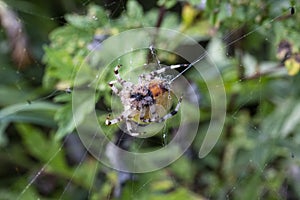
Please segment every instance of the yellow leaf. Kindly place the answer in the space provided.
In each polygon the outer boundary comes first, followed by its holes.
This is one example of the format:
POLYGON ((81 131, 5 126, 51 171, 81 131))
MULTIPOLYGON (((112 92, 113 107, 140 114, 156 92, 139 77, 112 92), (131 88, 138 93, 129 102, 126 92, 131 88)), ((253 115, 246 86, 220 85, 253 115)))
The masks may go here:
POLYGON ((300 68, 300 55, 298 54, 292 56, 284 62, 285 67, 287 68, 288 74, 292 76, 297 74, 299 72, 300 68))
POLYGON ((185 4, 182 11, 182 15, 183 23, 185 27, 189 27, 194 21, 196 17, 198 12, 195 8, 188 4, 185 4))
POLYGON ((167 180, 162 180, 153 182, 151 185, 151 189, 155 191, 166 191, 172 189, 174 186, 174 184, 172 180, 171 180, 165 179, 167 180))

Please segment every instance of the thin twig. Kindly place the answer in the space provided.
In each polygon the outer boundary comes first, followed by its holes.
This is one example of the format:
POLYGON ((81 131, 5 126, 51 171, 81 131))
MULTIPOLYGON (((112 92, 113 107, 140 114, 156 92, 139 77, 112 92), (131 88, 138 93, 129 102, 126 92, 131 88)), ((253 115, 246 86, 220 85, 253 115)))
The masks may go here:
MULTIPOLYGON (((159 11, 158 16, 155 27, 156 27, 156 33, 153 37, 151 44, 151 47, 152 45, 155 49, 156 38, 155 35, 157 34, 160 27, 163 21, 166 11, 165 7, 163 6, 161 6, 159 11)), ((147 60, 148 64, 152 59, 152 55, 153 57, 151 50, 150 50, 147 56, 147 60)))
POLYGON ((244 77, 242 81, 249 80, 253 80, 259 78, 263 76, 265 76, 278 71, 278 69, 280 69, 284 67, 281 63, 279 64, 275 67, 267 71, 262 72, 258 72, 250 76, 246 77, 244 77))
POLYGON ((160 27, 163 21, 166 11, 165 7, 161 6, 163 7, 160 7, 158 18, 156 24, 156 26, 154 27, 159 28, 160 27))

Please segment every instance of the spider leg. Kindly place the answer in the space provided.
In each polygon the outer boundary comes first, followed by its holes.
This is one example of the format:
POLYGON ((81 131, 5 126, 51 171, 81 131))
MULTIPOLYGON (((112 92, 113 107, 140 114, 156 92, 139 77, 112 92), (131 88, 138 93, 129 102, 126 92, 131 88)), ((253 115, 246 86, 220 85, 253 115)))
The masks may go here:
MULTIPOLYGON (((142 118, 140 114, 140 120, 145 123, 156 122, 158 122, 159 118, 159 117, 156 111, 156 106, 157 105, 153 104, 149 106, 150 116, 151 118, 144 119, 144 115, 142 118)), ((146 112, 142 110, 141 112, 146 112)))
POLYGON ((107 117, 105 123, 106 125, 110 125, 115 124, 119 122, 123 121, 124 117, 125 117, 123 113, 121 115, 116 118, 112 119, 111 121, 110 116, 109 114, 107 117))
POLYGON ((127 128, 128 131, 131 136, 138 136, 142 133, 136 132, 137 128, 137 126, 138 124, 133 122, 130 120, 126 120, 126 124, 127 128))
POLYGON ((111 120, 110 119, 110 115, 107 116, 105 123, 106 125, 110 125, 115 124, 124 120, 125 119, 132 113, 131 110, 126 110, 116 118, 111 120))
POLYGON ((122 65, 117 65, 114 70, 115 76, 117 80, 110 81, 108 84, 111 88, 114 93, 119 96, 120 91, 119 90, 114 84, 118 82, 119 83, 123 86, 121 87, 130 88, 131 88, 133 84, 132 83, 125 80, 120 77, 119 70, 120 69, 122 65))
MULTIPOLYGON (((182 100, 182 96, 181 96, 174 110, 164 116, 160 118, 158 118, 156 111, 154 115, 156 117, 148 119, 143 120, 143 122, 147 123, 154 122, 159 123, 163 122, 168 119, 172 117, 178 113, 182 100)), ((152 113, 151 110, 150 112, 152 113)))
POLYGON ((167 114, 163 117, 158 120, 158 123, 160 123, 172 117, 178 113, 181 103, 182 99, 182 97, 181 97, 174 110, 167 114))
POLYGON ((156 111, 156 106, 157 105, 154 104, 150 105, 149 110, 150 110, 151 118, 152 119, 155 121, 159 119, 158 113, 156 112, 157 110, 156 111))
POLYGON ((188 64, 176 64, 178 65, 173 65, 167 66, 157 70, 151 72, 147 74, 142 74, 141 77, 147 79, 155 79, 153 78, 159 74, 163 73, 168 70, 170 69, 174 69, 182 67, 187 67, 190 65, 188 64))
POLYGON ((121 77, 119 73, 119 69, 123 66, 121 65, 117 65, 114 70, 114 73, 117 80, 116 81, 120 83, 122 86, 122 87, 131 88, 133 85, 134 84, 130 82, 125 80, 122 78, 121 77))
POLYGON ((111 81, 110 80, 109 85, 114 93, 117 95, 119 95, 119 91, 120 92, 114 84, 117 82, 115 81, 111 81))
POLYGON ((158 120, 159 123, 164 121, 170 118, 178 113, 182 100, 183 97, 181 95, 180 99, 179 99, 177 104, 174 110, 167 114, 163 117, 158 120))
POLYGON ((146 113, 146 109, 142 108, 140 112, 140 120, 144 120, 145 115, 146 113))
POLYGON ((127 83, 128 83, 126 80, 122 79, 119 73, 119 69, 123 66, 121 65, 117 65, 114 70, 115 77, 116 77, 118 82, 123 86, 127 83))
MULTIPOLYGON (((138 136, 142 134, 138 132, 135 132, 137 128, 137 124, 133 122, 130 120, 126 120, 126 123, 127 129, 130 135, 134 136, 138 136)), ((110 120, 110 115, 108 115, 106 120, 105 123, 106 125, 110 125, 115 124, 122 121, 127 117, 131 117, 125 112, 123 112, 120 116, 114 119, 110 120)))

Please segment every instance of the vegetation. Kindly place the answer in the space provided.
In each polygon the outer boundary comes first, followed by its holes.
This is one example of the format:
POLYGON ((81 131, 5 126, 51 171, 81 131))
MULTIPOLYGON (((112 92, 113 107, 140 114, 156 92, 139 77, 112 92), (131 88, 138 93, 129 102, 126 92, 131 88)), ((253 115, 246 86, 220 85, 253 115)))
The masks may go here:
MULTIPOLYGON (((300 199, 299 175, 300 163, 299 111, 300 107, 300 54, 299 27, 297 23, 300 19, 299 8, 295 1, 268 1, 262 2, 257 0, 205 1, 190 0, 184 1, 167 0, 151 1, 60 1, 42 2, 36 0, 24 1, 0 0, 0 71, 0 178, 0 199, 149 199, 153 200, 168 199, 300 199), (95 110, 99 124, 104 124, 105 118, 111 111, 111 101, 116 110, 122 109, 121 103, 113 96, 107 83, 114 79, 113 68, 118 64, 124 64, 121 73, 127 78, 132 78, 149 69, 142 68, 143 64, 157 62, 156 55, 161 63, 169 65, 188 62, 183 58, 159 48, 151 54, 151 47, 121 54, 124 49, 143 43, 137 36, 134 44, 124 41, 119 42, 118 51, 115 46, 107 47, 104 42, 129 30, 147 27, 177 31, 195 40, 207 50, 207 57, 197 53, 194 58, 212 59, 208 67, 215 67, 220 71, 227 99, 216 99, 226 103, 226 117, 222 133, 213 149, 203 158, 197 157, 212 117, 211 105, 212 99, 207 80, 216 83, 216 74, 207 72, 209 79, 202 78, 193 67, 182 75, 193 85, 196 99, 188 95, 184 95, 183 106, 188 114, 198 109, 201 116, 200 121, 195 121, 192 114, 186 124, 179 124, 180 115, 168 120, 162 132, 153 138, 137 139, 121 133, 117 126, 101 127, 109 139, 127 151, 144 152, 160 149, 169 143, 179 127, 195 122, 199 126, 195 139, 182 156, 171 164, 161 169, 146 173, 130 173, 115 170, 98 161, 86 148, 80 139, 74 115, 80 116, 79 123, 87 118, 90 111, 95 110), (81 105, 74 114, 74 91, 89 87, 95 94, 94 98, 77 95, 75 99, 81 105), (199 108, 191 102, 199 102, 199 108)), ((189 48, 189 44, 168 36, 171 40, 172 50, 189 48)), ((162 47, 168 43, 154 34, 153 47, 162 47)), ((113 160, 121 158, 112 152, 108 157, 113 160)))

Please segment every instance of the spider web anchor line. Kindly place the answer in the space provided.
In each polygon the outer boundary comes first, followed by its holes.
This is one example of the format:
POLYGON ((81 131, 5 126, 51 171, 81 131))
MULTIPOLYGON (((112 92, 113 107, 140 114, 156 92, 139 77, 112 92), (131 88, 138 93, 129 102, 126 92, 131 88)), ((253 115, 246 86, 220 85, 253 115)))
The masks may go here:
POLYGON ((201 61, 203 58, 207 56, 207 53, 202 54, 198 59, 197 59, 193 62, 189 64, 174 65, 174 67, 170 69, 173 69, 184 66, 187 66, 183 71, 178 74, 173 78, 169 81, 169 85, 170 84, 184 73, 188 70, 194 65, 201 61))
POLYGON ((150 45, 149 48, 150 52, 152 56, 155 60, 157 65, 160 69, 162 68, 160 62, 160 60, 158 59, 155 47, 152 45, 150 45))

